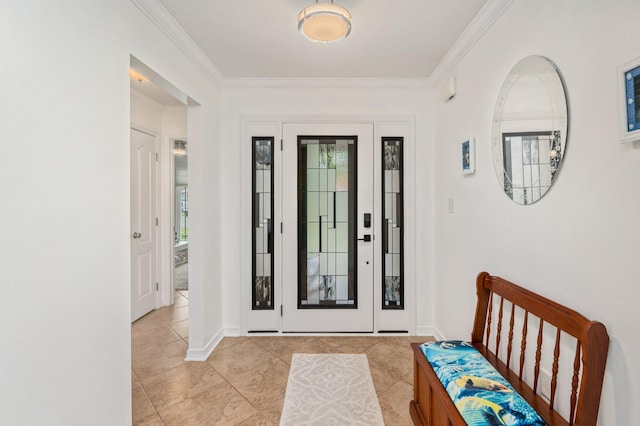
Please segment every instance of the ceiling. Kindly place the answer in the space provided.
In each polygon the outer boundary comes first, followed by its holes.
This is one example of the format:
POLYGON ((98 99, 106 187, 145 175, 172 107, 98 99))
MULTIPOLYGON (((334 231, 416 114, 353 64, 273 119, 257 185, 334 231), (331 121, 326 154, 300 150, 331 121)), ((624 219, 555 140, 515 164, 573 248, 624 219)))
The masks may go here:
POLYGON ((334 0, 349 10, 352 16, 352 32, 346 40, 330 44, 315 44, 305 39, 297 33, 297 17, 299 12, 315 0, 159 0, 226 78, 428 78, 439 62, 488 0, 334 0))

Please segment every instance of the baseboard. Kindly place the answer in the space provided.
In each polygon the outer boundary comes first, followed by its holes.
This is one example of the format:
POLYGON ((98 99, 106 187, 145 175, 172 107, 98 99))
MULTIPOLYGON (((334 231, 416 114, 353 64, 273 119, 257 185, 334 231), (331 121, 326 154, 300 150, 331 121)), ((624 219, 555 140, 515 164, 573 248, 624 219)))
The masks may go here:
POLYGON ((215 348, 220 342, 223 338, 225 334, 222 330, 215 334, 206 345, 201 349, 188 349, 185 361, 206 361, 215 348))
POLYGON ((416 327, 416 335, 419 336, 432 336, 437 340, 446 340, 443 335, 436 327, 430 326, 420 326, 416 327))
POLYGON ((239 327, 224 327, 224 336, 235 337, 241 336, 241 328, 239 327))

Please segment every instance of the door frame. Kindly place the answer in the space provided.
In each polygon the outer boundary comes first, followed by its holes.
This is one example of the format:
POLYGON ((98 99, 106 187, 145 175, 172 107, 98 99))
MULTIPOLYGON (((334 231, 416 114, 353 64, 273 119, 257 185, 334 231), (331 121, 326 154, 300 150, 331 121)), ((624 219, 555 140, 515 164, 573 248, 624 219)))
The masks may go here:
MULTIPOLYGON (((239 291, 228 287, 228 291, 237 291, 239 299, 240 321, 239 328, 234 334, 246 335, 258 332, 269 334, 282 334, 283 327, 280 306, 283 302, 282 293, 282 238, 276 238, 274 242, 274 250, 276 257, 274 268, 274 309, 267 311, 251 310, 251 293, 252 235, 251 228, 252 184, 251 137, 274 137, 275 144, 274 159, 275 164, 280 163, 282 152, 277 148, 283 136, 282 132, 284 123, 331 124, 345 124, 364 123, 373 124, 374 132, 374 150, 381 149, 381 138, 388 136, 399 136, 405 139, 404 158, 404 206, 406 231, 404 244, 405 304, 404 310, 382 310, 382 285, 374 284, 374 319, 373 334, 383 333, 415 335, 417 319, 417 264, 415 255, 417 239, 415 232, 417 219, 416 204, 416 163, 415 116, 377 115, 338 116, 332 115, 310 115, 296 116, 284 115, 241 116, 240 149, 240 199, 241 211, 239 217, 241 225, 240 234, 240 264, 244 266, 238 272, 239 291)), ((374 277, 381 277, 382 254, 376 249, 374 256, 374 277)), ((277 229, 282 216, 280 203, 276 201, 274 214, 277 229)), ((274 168, 274 181, 281 182, 279 165, 274 168)), ((374 170, 381 170, 381 159, 375 159, 374 170)), ((375 229, 374 234, 381 235, 380 229, 375 229)), ((276 193, 283 190, 276 184, 276 193)), ((376 221, 376 227, 381 226, 381 221, 376 221)), ((379 196, 375 203, 380 203, 379 196)))

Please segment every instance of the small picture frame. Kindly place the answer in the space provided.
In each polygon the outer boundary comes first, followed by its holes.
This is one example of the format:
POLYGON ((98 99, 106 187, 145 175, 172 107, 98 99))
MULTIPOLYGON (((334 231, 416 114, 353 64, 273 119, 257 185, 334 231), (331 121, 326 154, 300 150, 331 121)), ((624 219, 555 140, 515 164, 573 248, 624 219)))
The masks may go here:
POLYGON ((620 84, 620 106, 621 128, 621 142, 626 143, 640 140, 640 57, 618 68, 620 84))
POLYGON ((462 174, 470 174, 475 173, 476 169, 475 150, 475 138, 470 138, 461 143, 461 154, 462 174))

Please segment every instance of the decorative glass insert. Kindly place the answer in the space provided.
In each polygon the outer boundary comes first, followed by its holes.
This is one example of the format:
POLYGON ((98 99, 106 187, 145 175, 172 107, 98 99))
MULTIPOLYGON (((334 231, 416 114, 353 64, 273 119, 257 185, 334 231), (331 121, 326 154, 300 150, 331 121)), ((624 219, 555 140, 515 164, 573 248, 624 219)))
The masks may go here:
POLYGON ((253 278, 252 299, 252 310, 274 310, 273 295, 274 248, 273 227, 274 208, 273 197, 273 153, 274 137, 252 137, 252 144, 253 176, 252 182, 253 202, 252 216, 253 232, 253 251, 252 274, 253 278))
POLYGON ((384 214, 382 226, 382 250, 383 260, 382 264, 383 292, 382 309, 404 309, 404 283, 403 242, 404 238, 403 225, 403 137, 383 137, 382 142, 383 173, 382 188, 382 210, 384 214))
POLYGON ((357 177, 357 137, 330 137, 298 136, 298 308, 357 308, 356 245, 357 177))
POLYGON ((519 204, 531 204, 537 201, 549 190, 561 163, 561 136, 560 131, 545 131, 541 132, 503 133, 504 185, 505 193, 519 204))

